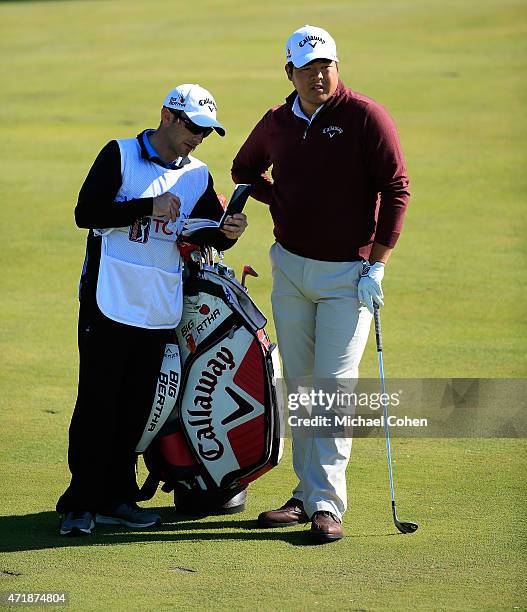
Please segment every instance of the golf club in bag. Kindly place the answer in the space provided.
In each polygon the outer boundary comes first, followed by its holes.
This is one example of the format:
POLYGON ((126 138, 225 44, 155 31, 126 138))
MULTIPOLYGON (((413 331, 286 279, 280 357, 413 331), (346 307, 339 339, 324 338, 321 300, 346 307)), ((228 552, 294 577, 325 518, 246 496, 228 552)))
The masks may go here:
MULTIPOLYGON (((195 250, 190 253, 184 285, 183 312, 174 343, 167 344, 151 414, 136 450, 143 453, 149 474, 141 490, 141 499, 151 499, 161 481, 163 492, 173 492, 176 511, 191 515, 228 514, 243 511, 247 485, 279 463, 282 454, 284 433, 282 394, 275 388, 280 374, 278 352, 264 331, 267 320, 248 295, 246 288, 236 280, 233 270, 222 263, 213 263, 208 252, 195 250)), ((246 266, 243 274, 256 275, 250 266, 246 266)))
MULTIPOLYGON (((418 527, 417 523, 399 521, 397 514, 394 490, 390 440, 387 409, 386 402, 383 402, 384 420, 384 426, 389 474, 391 496, 393 520, 396 527, 401 533, 412 533, 416 531, 418 527)), ((383 364, 381 322, 378 304, 374 303, 374 315, 376 342, 380 373, 381 391, 384 397, 385 391, 384 369, 383 364)))

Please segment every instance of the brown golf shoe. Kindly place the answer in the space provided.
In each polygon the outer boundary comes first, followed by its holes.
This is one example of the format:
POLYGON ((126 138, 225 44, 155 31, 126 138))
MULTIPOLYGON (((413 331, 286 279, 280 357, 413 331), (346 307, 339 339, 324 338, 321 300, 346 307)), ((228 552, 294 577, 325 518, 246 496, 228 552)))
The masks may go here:
POLYGON ((344 535, 341 522, 335 515, 328 511, 319 511, 314 513, 312 519, 312 523, 310 533, 313 539, 321 543, 326 543, 342 539, 343 535, 344 535))
POLYGON ((310 520, 305 512, 302 501, 295 498, 291 498, 281 507, 277 509, 264 512, 259 515, 258 520, 259 527, 272 528, 293 526, 301 523, 306 523, 310 520))

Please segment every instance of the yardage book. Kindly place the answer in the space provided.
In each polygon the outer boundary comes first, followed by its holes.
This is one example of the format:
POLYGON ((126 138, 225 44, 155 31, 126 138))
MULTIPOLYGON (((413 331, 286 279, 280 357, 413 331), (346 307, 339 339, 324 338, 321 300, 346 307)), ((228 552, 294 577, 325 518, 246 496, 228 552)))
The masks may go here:
POLYGON ((183 222, 182 236, 190 236, 196 231, 206 228, 222 228, 227 217, 234 214, 242 212, 244 207, 251 192, 252 188, 252 184, 237 184, 226 208, 224 213, 219 221, 215 221, 210 219, 198 218, 188 218, 183 222))

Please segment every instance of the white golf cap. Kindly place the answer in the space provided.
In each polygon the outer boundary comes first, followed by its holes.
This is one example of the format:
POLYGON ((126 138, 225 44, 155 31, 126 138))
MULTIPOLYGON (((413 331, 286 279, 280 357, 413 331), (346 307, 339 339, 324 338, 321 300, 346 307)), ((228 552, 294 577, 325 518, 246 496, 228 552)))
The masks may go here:
POLYGON ((202 127, 213 127, 220 136, 225 136, 225 128, 216 120, 216 114, 217 108, 216 103, 211 93, 197 84, 183 84, 178 86, 168 93, 162 105, 172 109, 183 111, 191 121, 202 127))
POLYGON ((295 67, 299 68, 316 59, 324 59, 333 60, 338 62, 336 43, 329 33, 321 28, 309 25, 306 25, 295 31, 289 38, 286 45, 286 62, 292 62, 295 67))

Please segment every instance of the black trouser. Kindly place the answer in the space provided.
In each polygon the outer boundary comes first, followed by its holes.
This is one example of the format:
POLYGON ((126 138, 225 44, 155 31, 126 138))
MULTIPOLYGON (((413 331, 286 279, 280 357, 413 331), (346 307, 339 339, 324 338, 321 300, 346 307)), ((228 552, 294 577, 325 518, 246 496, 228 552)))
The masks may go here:
POLYGON ((165 344, 171 336, 171 330, 151 330, 120 324, 105 317, 96 306, 81 303, 79 316, 78 337, 80 361, 78 395, 69 430, 68 462, 72 476, 70 485, 57 503, 57 512, 80 510, 97 511, 110 508, 122 502, 135 500, 138 492, 135 473, 135 447, 142 433, 151 409, 165 344))

